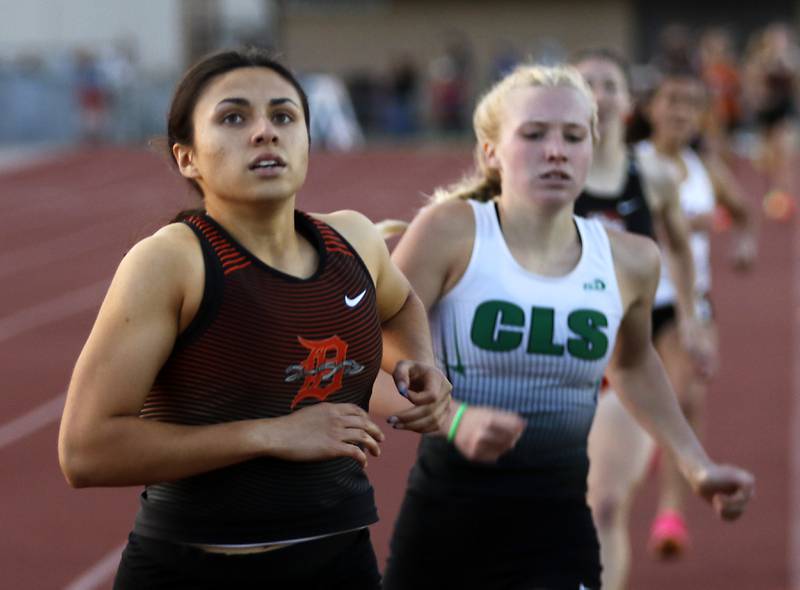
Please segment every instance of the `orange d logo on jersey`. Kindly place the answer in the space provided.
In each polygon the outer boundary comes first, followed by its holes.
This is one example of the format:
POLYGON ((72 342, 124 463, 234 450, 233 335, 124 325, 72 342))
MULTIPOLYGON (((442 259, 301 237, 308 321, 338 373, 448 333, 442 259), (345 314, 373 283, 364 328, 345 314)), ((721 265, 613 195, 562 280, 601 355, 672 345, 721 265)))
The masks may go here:
POLYGON ((331 395, 341 389, 344 375, 359 374, 365 367, 354 361, 346 359, 348 344, 335 335, 323 340, 308 340, 298 336, 298 342, 310 351, 307 357, 301 364, 292 365, 286 369, 285 382, 293 382, 303 379, 303 384, 294 398, 291 405, 292 410, 302 399, 311 398, 323 401, 331 395))

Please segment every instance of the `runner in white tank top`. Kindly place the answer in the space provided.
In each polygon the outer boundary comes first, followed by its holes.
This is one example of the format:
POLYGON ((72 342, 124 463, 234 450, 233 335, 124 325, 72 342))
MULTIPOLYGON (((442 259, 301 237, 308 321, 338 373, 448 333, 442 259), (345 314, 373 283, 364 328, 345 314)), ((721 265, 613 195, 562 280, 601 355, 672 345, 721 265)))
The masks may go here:
MULTIPOLYGON (((681 206, 687 218, 712 215, 715 207, 714 188, 710 177, 705 167, 695 151, 686 147, 679 152, 685 168, 685 177, 679 185, 681 206)), ((695 294, 700 297, 706 296, 711 290, 710 240, 709 231, 691 231, 690 241, 695 271, 695 294)), ((657 291, 655 302, 656 307, 662 302, 674 301, 675 289, 671 281, 663 278, 669 270, 662 268, 662 280, 657 291)), ((637 152, 648 157, 657 154, 656 149, 650 141, 644 141, 637 144, 637 152)))
MULTIPOLYGON (((572 460, 585 467, 585 444, 594 413, 597 391, 613 349, 623 309, 606 230, 599 221, 574 217, 581 243, 581 256, 575 268, 562 277, 540 276, 522 267, 507 248, 494 202, 469 201, 475 217, 475 240, 469 264, 459 282, 431 309, 430 318, 437 361, 453 385, 459 399, 471 404, 497 407, 520 414, 528 422, 522 439, 504 460, 526 466, 558 463, 568 469, 572 460)), ((578 469, 579 483, 586 479, 584 470, 578 469)))
MULTIPOLYGON (((643 157, 660 158, 667 166, 673 166, 680 181, 679 186, 681 205, 691 231, 690 242, 695 269, 695 304, 697 317, 701 319, 706 341, 712 344, 710 359, 716 358, 716 337, 711 320, 711 307, 707 297, 711 284, 709 240, 716 193, 741 233, 736 243, 735 262, 742 267, 748 266, 754 254, 754 244, 748 212, 737 197, 735 187, 729 178, 711 176, 698 155, 687 144, 697 135, 704 101, 702 83, 692 75, 678 74, 664 77, 647 110, 653 130, 652 140, 637 143, 635 151, 643 157)), ((617 548, 612 552, 604 553, 604 564, 610 580, 604 586, 612 590, 624 588, 628 570, 627 525, 633 490, 644 474, 650 449, 643 432, 618 405, 614 408, 603 408, 596 426, 604 425, 607 433, 613 432, 613 439, 593 430, 590 445, 592 461, 598 472, 589 480, 596 494, 595 511, 601 527, 608 527, 607 542, 617 548), (638 457, 627 462, 631 469, 615 482, 599 472, 604 465, 618 465, 622 456, 638 457)), ((694 424, 698 422, 704 401, 706 381, 712 374, 716 362, 703 366, 692 362, 686 352, 685 345, 674 322, 662 328, 658 349, 689 421, 694 424)), ((663 452, 660 507, 651 531, 650 548, 662 557, 679 556, 688 543, 688 533, 681 514, 686 486, 669 454, 663 452)), ((668 301, 674 297, 674 286, 662 280, 656 295, 656 302, 668 301)))
POLYGON ((548 588, 554 590, 600 587, 599 549, 585 497, 585 439, 603 366, 607 362, 614 386, 658 439, 676 454, 693 486, 709 498, 714 497, 722 516, 733 518, 742 512, 752 491, 752 476, 741 470, 711 462, 682 416, 650 340, 650 312, 658 278, 659 254, 653 241, 625 233, 606 231, 599 224, 576 222, 571 209, 584 184, 591 157, 595 115, 590 91, 576 70, 564 67, 521 66, 496 85, 479 103, 474 118, 478 143, 476 176, 444 192, 440 201, 424 209, 412 223, 392 254, 426 307, 432 311, 441 359, 455 381, 453 397, 462 403, 446 438, 424 437, 394 533, 383 588, 548 588), (486 407, 512 409, 530 422, 516 447, 506 454, 506 425, 496 414, 486 415, 486 407), (467 461, 459 451, 478 443, 473 424, 487 425, 479 440, 497 441, 498 452, 482 461, 467 461))

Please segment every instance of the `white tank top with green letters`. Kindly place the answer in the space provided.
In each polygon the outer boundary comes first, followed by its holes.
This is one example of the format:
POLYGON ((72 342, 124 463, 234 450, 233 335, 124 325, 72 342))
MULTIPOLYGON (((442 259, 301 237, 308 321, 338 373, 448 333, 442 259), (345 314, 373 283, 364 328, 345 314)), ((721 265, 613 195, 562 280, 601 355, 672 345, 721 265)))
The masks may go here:
POLYGON ((469 201, 475 216, 475 240, 468 267, 459 282, 431 310, 431 323, 437 361, 453 383, 453 397, 471 404, 491 406, 517 412, 527 420, 526 432, 506 462, 522 466, 556 465, 585 458, 586 441, 595 410, 598 388, 613 349, 623 309, 607 232, 599 221, 573 217, 582 244, 579 262, 568 274, 557 277, 540 276, 525 269, 514 259, 504 239, 494 204, 469 201))

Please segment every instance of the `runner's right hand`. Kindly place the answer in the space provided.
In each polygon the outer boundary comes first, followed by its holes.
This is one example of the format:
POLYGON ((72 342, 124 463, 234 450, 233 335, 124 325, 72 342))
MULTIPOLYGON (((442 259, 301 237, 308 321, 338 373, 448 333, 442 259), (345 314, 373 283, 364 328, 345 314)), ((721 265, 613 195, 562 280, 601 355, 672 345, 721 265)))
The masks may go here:
POLYGON ((492 408, 475 406, 469 406, 464 413, 455 436, 453 443, 466 458, 479 462, 495 462, 504 454, 513 448, 521 436, 525 426, 525 421, 517 414, 492 408))
POLYGON ((754 476, 746 470, 730 465, 711 464, 706 469, 690 478, 690 484, 697 494, 709 502, 720 517, 726 520, 735 520, 742 515, 754 494, 755 482, 754 476))
POLYGON ((318 403, 303 408, 288 415, 268 420, 269 428, 265 433, 269 455, 291 461, 309 461, 324 460, 339 457, 351 457, 360 463, 365 468, 367 464, 367 452, 376 457, 380 455, 379 443, 386 437, 363 409, 353 404, 325 403, 318 403))

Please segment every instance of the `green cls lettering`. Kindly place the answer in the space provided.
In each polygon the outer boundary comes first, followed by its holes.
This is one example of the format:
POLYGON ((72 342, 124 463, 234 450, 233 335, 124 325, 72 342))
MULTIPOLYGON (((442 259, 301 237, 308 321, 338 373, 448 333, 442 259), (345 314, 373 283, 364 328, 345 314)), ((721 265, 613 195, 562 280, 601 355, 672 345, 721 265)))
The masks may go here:
MULTIPOLYGON (((531 354, 554 356, 562 356, 567 352, 570 356, 584 360, 596 360, 604 357, 608 350, 609 342, 605 330, 609 324, 605 315, 597 310, 583 309, 570 312, 567 317, 567 325, 572 335, 565 343, 555 343, 555 309, 535 306, 531 308, 531 319, 528 330, 526 351, 531 354)), ((480 304, 476 309, 471 328, 470 337, 474 345, 484 350, 502 352, 515 350, 522 345, 526 323, 524 310, 514 303, 498 300, 491 300, 480 304)))

